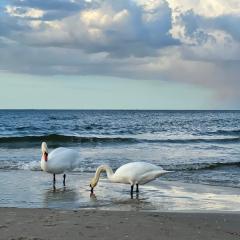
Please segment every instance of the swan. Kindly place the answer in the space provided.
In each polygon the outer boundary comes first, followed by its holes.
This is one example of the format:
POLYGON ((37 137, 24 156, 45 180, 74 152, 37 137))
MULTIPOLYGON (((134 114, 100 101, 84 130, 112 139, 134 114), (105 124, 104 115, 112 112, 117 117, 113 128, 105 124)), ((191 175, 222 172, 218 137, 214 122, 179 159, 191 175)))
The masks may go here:
POLYGON ((136 192, 139 192, 139 185, 142 185, 147 183, 170 171, 163 170, 161 167, 145 162, 132 162, 123 165, 116 170, 114 174, 113 171, 108 165, 102 165, 97 168, 95 175, 91 181, 90 184, 91 191, 93 194, 93 189, 95 188, 98 183, 100 176, 101 172, 102 172, 106 171, 108 179, 112 182, 119 183, 130 184, 131 186, 131 196, 133 193, 134 185, 136 185, 136 192))
POLYGON ((58 174, 62 174, 63 172, 63 184, 65 187, 66 176, 65 172, 71 170, 76 167, 77 161, 76 161, 79 155, 77 152, 71 149, 62 147, 57 148, 52 151, 48 154, 48 148, 46 142, 42 142, 41 148, 42 152, 41 165, 41 169, 46 172, 49 173, 53 174, 53 185, 55 189, 55 184, 56 180, 55 175, 58 174))

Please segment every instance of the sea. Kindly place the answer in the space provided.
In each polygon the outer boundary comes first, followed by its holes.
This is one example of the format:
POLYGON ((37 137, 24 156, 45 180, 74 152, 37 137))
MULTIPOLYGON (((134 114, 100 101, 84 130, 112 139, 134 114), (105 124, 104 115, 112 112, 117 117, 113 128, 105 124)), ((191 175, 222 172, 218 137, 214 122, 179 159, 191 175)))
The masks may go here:
MULTIPOLYGON (((138 209, 169 209, 168 204, 174 191, 179 191, 186 186, 191 186, 191 194, 204 186, 213 190, 220 189, 231 190, 230 199, 236 190, 236 198, 240 187, 240 111, 166 111, 114 110, 0 110, 0 207, 38 207, 75 208, 91 208, 138 209), (129 199, 129 186, 123 185, 118 186, 109 184, 104 174, 100 185, 95 189, 98 196, 89 194, 89 181, 100 164, 107 164, 115 170, 122 165, 134 161, 143 161, 155 164, 172 172, 161 177, 161 179, 142 187, 144 198, 138 197, 133 200, 129 199), (52 187, 52 176, 41 171, 40 165, 41 153, 41 145, 43 141, 47 142, 49 150, 59 147, 71 148, 79 152, 78 164, 72 172, 67 175, 67 187, 63 189, 61 175, 57 176, 58 188, 54 191, 52 187), (165 190, 171 188, 171 194, 165 190), (144 200, 149 204, 143 204, 144 200)), ((193 199, 189 198, 184 200, 175 199, 170 208, 180 210, 199 198, 193 199)), ((194 206, 196 208, 209 209, 214 207, 214 201, 209 205, 194 206)), ((227 204, 223 205, 228 209, 227 204)))

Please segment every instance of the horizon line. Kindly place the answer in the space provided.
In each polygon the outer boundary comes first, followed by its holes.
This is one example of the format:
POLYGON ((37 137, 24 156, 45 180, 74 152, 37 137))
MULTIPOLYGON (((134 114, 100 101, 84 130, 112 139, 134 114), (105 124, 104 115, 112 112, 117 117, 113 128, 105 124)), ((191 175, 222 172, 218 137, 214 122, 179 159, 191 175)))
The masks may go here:
POLYGON ((112 109, 108 108, 104 109, 96 109, 92 108, 86 109, 70 108, 66 109, 62 108, 0 108, 0 111, 15 111, 22 111, 20 110, 29 111, 44 111, 42 110, 51 111, 240 111, 240 109, 119 109, 112 109))

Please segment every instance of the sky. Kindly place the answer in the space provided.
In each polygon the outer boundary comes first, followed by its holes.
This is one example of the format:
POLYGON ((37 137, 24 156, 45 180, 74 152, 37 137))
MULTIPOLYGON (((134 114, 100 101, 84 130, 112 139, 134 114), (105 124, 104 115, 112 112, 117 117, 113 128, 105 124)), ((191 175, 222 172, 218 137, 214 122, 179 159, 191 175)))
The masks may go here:
POLYGON ((175 109, 240 109, 240 0, 234 0, 55 0, 0 0, 0 108, 7 109, 29 108, 34 109, 175 109))

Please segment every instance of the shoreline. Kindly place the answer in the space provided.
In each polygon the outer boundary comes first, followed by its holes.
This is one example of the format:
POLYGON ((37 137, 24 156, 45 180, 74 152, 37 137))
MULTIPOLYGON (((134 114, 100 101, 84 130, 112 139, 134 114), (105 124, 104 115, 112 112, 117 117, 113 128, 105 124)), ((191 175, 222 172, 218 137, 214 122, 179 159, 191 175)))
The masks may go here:
POLYGON ((110 182, 103 177, 92 195, 89 186, 89 180, 92 176, 92 174, 81 173, 75 174, 76 173, 68 174, 67 181, 67 186, 63 187, 59 177, 57 179, 56 191, 52 187, 52 177, 41 172, 29 171, 21 171, 13 171, 11 175, 9 172, 1 172, 1 177, 0 182, 1 188, 0 207, 34 208, 65 209, 73 210, 77 209, 93 209, 110 211, 135 211, 158 212, 240 212, 240 189, 228 187, 224 187, 169 181, 158 179, 148 184, 141 186, 139 194, 134 194, 131 200, 129 186, 122 184, 115 184, 110 182))
POLYGON ((95 210, 68 210, 11 208, 0 208, 0 239, 23 240, 72 239, 114 239, 159 239, 163 240, 176 239, 183 240, 202 239, 207 240, 214 239, 223 240, 240 239, 240 231, 239 227, 240 217, 239 213, 212 213, 160 212, 115 211, 95 210))

